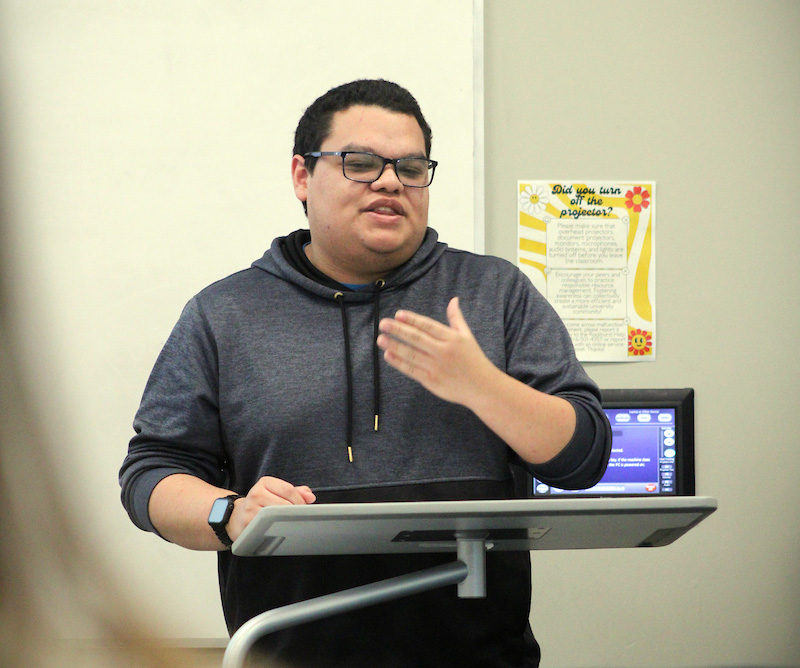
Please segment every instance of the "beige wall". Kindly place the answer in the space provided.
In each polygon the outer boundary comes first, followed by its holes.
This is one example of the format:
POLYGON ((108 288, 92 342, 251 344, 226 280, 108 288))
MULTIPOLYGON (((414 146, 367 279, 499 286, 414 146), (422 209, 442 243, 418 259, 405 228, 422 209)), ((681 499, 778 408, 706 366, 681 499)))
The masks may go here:
POLYGON ((673 546, 656 550, 534 554, 534 628, 543 646, 543 666, 800 666, 800 413, 797 395, 800 379, 797 333, 800 329, 797 196, 800 167, 800 2, 485 0, 485 94, 486 252, 515 260, 516 179, 654 179, 657 183, 657 260, 656 285, 658 356, 656 363, 587 365, 601 387, 695 387, 698 493, 719 497, 720 511, 673 546))
POLYGON ((405 0, 401 12, 391 0, 304 1, 264 0, 119 0, 0 0, 0 96, 3 156, 7 161, 11 248, 0 249, 5 270, 10 267, 27 356, 54 449, 53 458, 67 483, 73 515, 96 536, 91 546, 109 555, 141 609, 152 610, 169 638, 218 638, 226 635, 219 599, 215 554, 184 551, 132 526, 120 504, 117 474, 132 434, 131 424, 151 368, 185 302, 209 283, 248 266, 268 248, 273 238, 305 226, 303 211, 292 190, 289 170, 294 129, 305 107, 330 87, 362 76, 391 78, 414 92, 436 132, 432 150, 448 166, 436 174, 437 189, 452 196, 432 197, 430 214, 442 236, 467 249, 474 246, 473 76, 472 3, 461 0, 405 0), (445 86, 433 65, 447 73, 445 86))

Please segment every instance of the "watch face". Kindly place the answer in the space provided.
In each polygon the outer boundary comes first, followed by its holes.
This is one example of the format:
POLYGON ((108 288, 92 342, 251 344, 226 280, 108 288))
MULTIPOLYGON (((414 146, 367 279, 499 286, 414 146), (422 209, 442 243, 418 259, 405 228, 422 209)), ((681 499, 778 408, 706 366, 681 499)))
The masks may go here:
POLYGON ((225 516, 230 500, 226 498, 222 498, 220 499, 216 499, 213 504, 208 519, 209 524, 217 524, 221 523, 225 520, 225 516))

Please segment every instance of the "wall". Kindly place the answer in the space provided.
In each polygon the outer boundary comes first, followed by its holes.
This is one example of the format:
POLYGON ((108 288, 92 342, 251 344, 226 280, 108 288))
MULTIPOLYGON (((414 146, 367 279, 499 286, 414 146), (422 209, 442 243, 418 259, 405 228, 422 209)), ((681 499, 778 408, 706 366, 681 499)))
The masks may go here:
MULTIPOLYGON (((653 364, 588 366, 602 387, 694 387, 697 392, 698 492, 719 497, 719 513, 671 547, 656 550, 534 554, 534 623, 547 667, 800 665, 800 493, 795 481, 800 464, 796 391, 800 380, 797 347, 798 228, 794 215, 799 149, 800 2, 485 1, 486 251, 515 259, 515 188, 517 178, 654 179, 658 182, 657 283, 659 357, 653 364)), ((15 265, 21 318, 58 463, 70 485, 75 513, 120 566, 143 608, 170 615, 166 636, 215 638, 222 634, 212 555, 188 553, 132 528, 119 505, 116 475, 130 432, 130 422, 154 358, 186 298, 209 282, 252 261, 273 237, 273 224, 284 231, 303 225, 301 210, 289 191, 288 154, 294 125, 306 103, 329 86, 360 75, 396 78, 417 93, 435 131, 434 152, 442 162, 430 218, 448 241, 470 247, 472 178, 455 167, 472 163, 470 3, 460 0, 396 3, 353 2, 291 4, 278 2, 6 0, 0 3, 0 62, 14 186, 15 248, 1 259, 15 265), (380 35, 358 64, 342 38, 350 34, 380 35), (402 37, 420 47, 411 53, 396 47, 402 37)))
POLYGON ((798 250, 800 232, 795 211, 800 173, 800 3, 766 1, 583 2, 486 0, 485 7, 485 142, 486 252, 516 260, 516 179, 654 179, 657 183, 656 298, 659 347, 655 363, 586 365, 601 387, 695 387, 698 493, 719 498, 720 511, 676 544, 656 550, 534 554, 533 627, 542 645, 544 668, 594 666, 800 666, 800 460, 799 361, 796 333, 800 327, 798 250))
POLYGON ((91 548, 103 550, 118 567, 138 605, 164 621, 162 634, 175 639, 225 637, 213 554, 188 552, 134 528, 120 505, 117 473, 133 433, 131 423, 155 359, 186 301, 209 283, 250 265, 277 236, 305 226, 302 208, 293 195, 289 170, 294 130, 305 107, 332 86, 363 76, 394 79, 414 92, 435 132, 432 155, 441 161, 431 199, 431 216, 443 237, 466 249, 474 246, 473 79, 472 3, 461 0, 406 0, 400 12, 394 2, 307 0, 301 3, 266 0, 214 1, 0 0, 0 89, 8 166, 12 245, 1 257, 13 276, 21 332, 58 467, 66 480, 73 515, 94 537, 91 548))

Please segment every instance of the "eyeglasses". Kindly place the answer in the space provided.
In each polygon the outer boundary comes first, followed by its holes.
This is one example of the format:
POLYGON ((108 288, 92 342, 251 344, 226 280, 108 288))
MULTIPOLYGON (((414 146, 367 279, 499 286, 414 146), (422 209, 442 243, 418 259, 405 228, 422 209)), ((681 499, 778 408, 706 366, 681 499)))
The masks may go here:
POLYGON ((392 164, 398 179, 404 186, 421 188, 429 186, 432 182, 438 161, 422 158, 410 157, 391 159, 367 152, 337 151, 315 151, 304 154, 304 158, 317 158, 325 156, 339 156, 342 160, 343 173, 346 179, 362 183, 372 183, 379 179, 383 173, 387 164, 392 164))

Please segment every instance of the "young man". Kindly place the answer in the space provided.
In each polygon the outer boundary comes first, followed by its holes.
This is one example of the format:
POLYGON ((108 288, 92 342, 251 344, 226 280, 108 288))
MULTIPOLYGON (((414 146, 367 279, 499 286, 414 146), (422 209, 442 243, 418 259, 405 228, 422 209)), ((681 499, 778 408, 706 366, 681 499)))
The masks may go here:
MULTIPOLYGON (((291 167, 295 194, 306 209, 309 228, 275 240, 270 250, 250 268, 210 286, 189 302, 154 368, 134 424, 136 432, 121 472, 122 501, 136 524, 186 548, 218 550, 223 607, 230 632, 264 610, 450 561, 451 555, 250 559, 234 557, 228 548, 261 507, 272 504, 513 498, 512 465, 520 465, 557 487, 587 488, 602 477, 610 449, 610 432, 599 403, 597 388, 580 367, 561 321, 521 273, 507 262, 447 248, 428 225, 429 188, 437 165, 430 158, 431 132, 415 100, 406 90, 390 82, 365 80, 334 88, 311 105, 298 125, 291 167), (223 522, 208 523, 214 503, 230 506, 223 522)), ((260 644, 265 653, 292 666, 458 666, 502 667, 538 665, 539 652, 529 628, 530 568, 528 553, 488 554, 486 599, 460 599, 448 588, 269 635, 260 644)))

